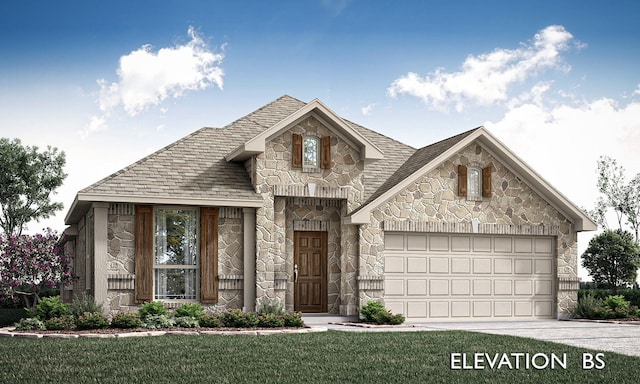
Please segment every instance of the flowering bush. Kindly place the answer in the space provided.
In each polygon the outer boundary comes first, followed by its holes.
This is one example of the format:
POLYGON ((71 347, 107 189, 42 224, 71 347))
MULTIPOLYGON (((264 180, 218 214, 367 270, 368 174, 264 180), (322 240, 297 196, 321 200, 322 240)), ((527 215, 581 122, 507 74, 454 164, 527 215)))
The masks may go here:
POLYGON ((0 300, 11 300, 16 301, 19 297, 23 297, 27 308, 32 308, 40 301, 40 291, 55 287, 59 284, 64 284, 72 281, 72 260, 71 255, 66 254, 63 247, 58 241, 59 237, 56 231, 45 229, 44 234, 26 235, 0 234, 0 300))

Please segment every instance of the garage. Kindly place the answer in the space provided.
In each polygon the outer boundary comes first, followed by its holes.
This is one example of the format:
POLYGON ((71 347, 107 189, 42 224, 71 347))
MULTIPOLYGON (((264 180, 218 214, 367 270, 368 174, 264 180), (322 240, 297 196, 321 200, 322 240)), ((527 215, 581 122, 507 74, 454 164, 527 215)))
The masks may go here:
POLYGON ((555 317, 555 237, 432 233, 417 233, 385 232, 385 306, 395 313, 402 313, 408 321, 431 320, 445 321, 452 320, 522 320, 555 317))

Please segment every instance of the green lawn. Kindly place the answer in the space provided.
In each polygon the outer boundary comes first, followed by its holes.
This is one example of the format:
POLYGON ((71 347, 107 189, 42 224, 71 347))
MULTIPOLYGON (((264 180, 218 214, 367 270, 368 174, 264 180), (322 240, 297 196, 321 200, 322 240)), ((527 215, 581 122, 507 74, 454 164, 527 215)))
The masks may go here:
POLYGON ((0 338, 0 383, 75 383, 98 382, 121 383, 335 383, 520 383, 529 382, 552 383, 638 383, 640 358, 604 352, 605 369, 599 370, 582 370, 582 353, 592 351, 530 339, 456 331, 358 333, 330 331, 320 333, 259 336, 170 336, 114 339, 34 339, 0 338), (567 369, 550 369, 450 370, 451 353, 477 353, 524 353, 567 354, 567 369))

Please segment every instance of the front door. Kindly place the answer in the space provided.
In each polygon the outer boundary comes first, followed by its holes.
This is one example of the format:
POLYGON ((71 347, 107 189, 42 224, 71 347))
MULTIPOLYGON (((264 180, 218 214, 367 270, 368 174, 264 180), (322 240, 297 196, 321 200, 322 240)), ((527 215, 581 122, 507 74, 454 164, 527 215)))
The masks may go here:
POLYGON ((327 232, 323 232, 295 231, 294 236, 294 311, 327 313, 327 232))

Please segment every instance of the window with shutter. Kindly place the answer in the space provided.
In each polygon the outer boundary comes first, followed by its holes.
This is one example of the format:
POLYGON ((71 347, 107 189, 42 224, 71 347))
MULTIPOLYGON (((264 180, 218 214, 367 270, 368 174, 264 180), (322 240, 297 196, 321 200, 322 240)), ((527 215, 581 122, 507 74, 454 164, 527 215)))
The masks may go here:
POLYGON ((303 150, 303 146, 302 144, 303 140, 301 135, 296 134, 292 134, 292 168, 302 168, 303 150))
POLYGON ((461 196, 467 196, 467 167, 464 165, 458 165, 458 195, 461 196))
POLYGON ((331 136, 323 136, 321 142, 321 168, 326 169, 330 169, 331 167, 331 136))
POLYGON ((491 183, 491 179, 492 167, 488 166, 482 169, 482 196, 485 197, 491 197, 492 192, 491 183))

